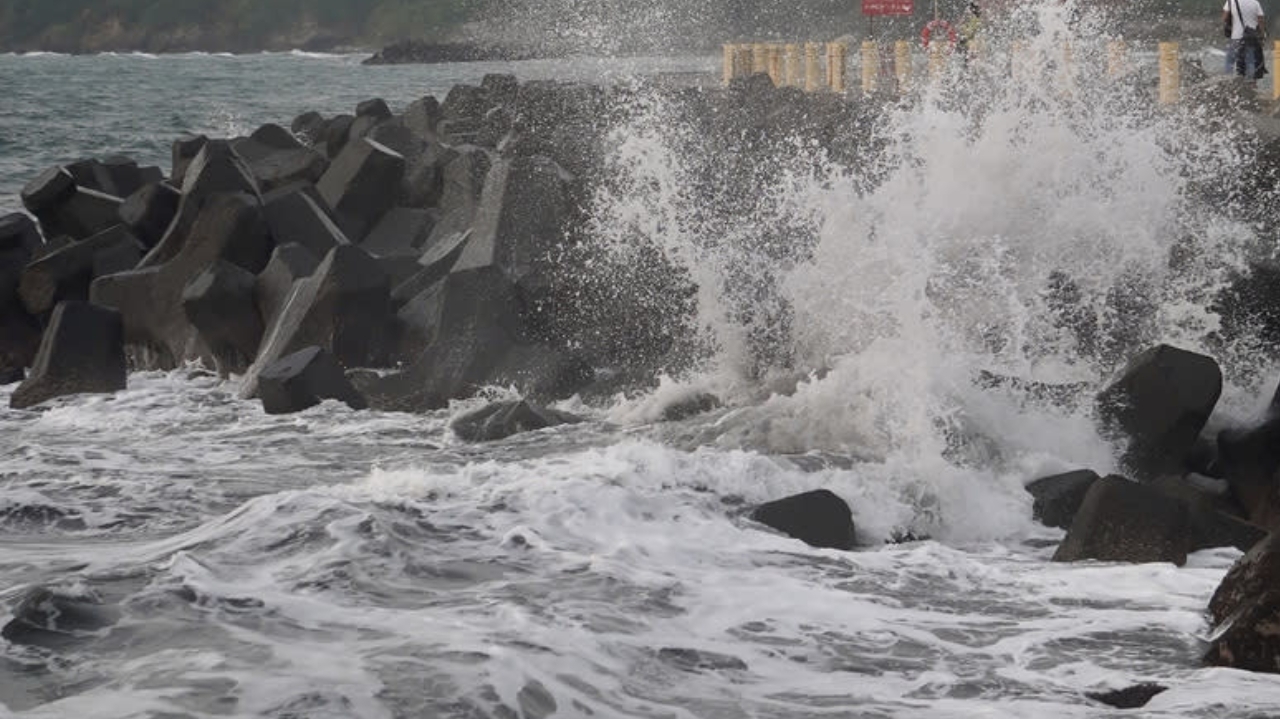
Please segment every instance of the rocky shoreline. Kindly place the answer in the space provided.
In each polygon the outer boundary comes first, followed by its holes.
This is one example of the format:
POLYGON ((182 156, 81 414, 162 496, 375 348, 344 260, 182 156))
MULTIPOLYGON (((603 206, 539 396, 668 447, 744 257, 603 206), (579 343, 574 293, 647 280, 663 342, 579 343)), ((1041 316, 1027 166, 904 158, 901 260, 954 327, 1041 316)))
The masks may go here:
MULTIPOLYGON (((241 398, 258 398, 267 413, 296 412, 330 398, 360 408, 426 413, 490 385, 515 386, 526 400, 487 407, 454 423, 458 436, 481 442, 578 419, 541 405, 560 398, 604 396, 646 383, 685 358, 691 290, 688 278, 640 242, 622 261, 606 256, 581 233, 596 191, 614 181, 607 167, 611 131, 634 103, 634 88, 519 81, 511 75, 490 75, 479 86, 456 85, 443 101, 426 96, 397 113, 377 98, 332 118, 314 112, 234 138, 183 137, 174 142, 170 168, 142 167, 124 156, 92 159, 50 168, 23 188, 22 200, 29 213, 0 218, 0 382, 20 382, 9 405, 22 410, 65 395, 125 389, 129 372, 200 362, 239 382, 241 398)), ((1211 606, 1215 633, 1202 661, 1257 671, 1280 672, 1280 641, 1268 628, 1280 619, 1280 547, 1268 532, 1280 525, 1280 453, 1274 449, 1279 419, 1212 435, 1205 428, 1221 393, 1222 375, 1214 359, 1162 344, 1132 358, 1121 376, 1097 392, 1094 415, 1124 452, 1125 476, 1101 477, 1087 469, 1030 483, 1038 519, 1067 530, 1054 561, 1186 562, 1187 552, 1225 545, 1249 551, 1223 582, 1211 606)), ((708 214, 741 217, 743 188, 759 181, 774 143, 802 137, 849 161, 872 148, 879 103, 776 87, 762 74, 721 89, 656 89, 672 113, 698 129, 698 144, 712 148, 697 186, 708 214)), ((752 508, 751 519, 817 546, 852 550, 858 537, 847 505, 831 492, 814 492, 752 508)), ((753 347, 762 362, 784 363, 786 322, 777 320, 753 347)), ((805 253, 803 228, 767 228, 793 235, 761 237, 761 252, 805 253)), ((1243 180, 1274 171, 1280 140, 1261 138, 1243 180)), ((671 419, 713 409, 716 397, 668 408, 671 419)), ((1247 289, 1269 270, 1259 265, 1235 286, 1247 289)), ((20 634, 25 615, 19 610, 4 635, 20 634)), ((1241 290, 1255 304, 1275 298, 1241 290)), ((1115 701, 1155 693, 1145 686, 1115 701)), ((767 275, 751 291, 768 293, 767 275)))

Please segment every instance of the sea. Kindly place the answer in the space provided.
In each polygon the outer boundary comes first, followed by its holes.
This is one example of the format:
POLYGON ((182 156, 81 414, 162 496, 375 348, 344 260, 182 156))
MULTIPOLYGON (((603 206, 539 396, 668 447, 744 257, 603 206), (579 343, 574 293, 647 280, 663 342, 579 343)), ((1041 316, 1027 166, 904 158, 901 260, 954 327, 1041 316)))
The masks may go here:
MULTIPOLYGON (((798 142, 759 210, 739 218, 743 232, 802 216, 813 237, 809 253, 778 269, 776 289, 792 311, 791 365, 767 377, 751 367, 730 282, 734 237, 702 238, 697 194, 686 192, 689 140, 654 101, 617 124, 610 163, 625 181, 595 198, 591 223, 605 253, 640 232, 697 280, 699 318, 711 349, 700 364, 603 401, 572 397, 556 405, 588 420, 478 445, 460 441, 448 427, 455 416, 516 392, 500 386, 427 415, 353 410, 331 401, 295 415, 271 416, 201 366, 132 374, 124 392, 63 398, 26 411, 7 409, 15 384, 0 388, 0 625, 36 587, 94 606, 103 620, 50 647, 0 642, 0 715, 16 717, 341 719, 615 717, 690 719, 1193 717, 1224 719, 1280 718, 1280 677, 1204 666, 1207 600, 1240 551, 1230 548, 1194 552, 1185 565, 1049 561, 1064 532, 1034 522, 1026 482, 1076 468, 1115 472, 1120 448, 1097 431, 1090 399, 1134 350, 1159 341, 1215 355, 1228 379, 1212 428, 1252 421, 1267 403, 1280 372, 1247 342, 1216 343, 1210 298, 1250 253, 1271 243, 1236 205, 1201 201, 1241 145, 1234 129, 1205 130, 1203 112, 1154 105, 1152 78, 1107 79, 1090 40, 1048 9, 1044 25, 1017 77, 990 71, 967 91, 963 77, 925 78, 882 116, 880 155, 859 166, 838 166, 817 147, 798 142), (814 548, 749 521, 750 506, 813 489, 829 489, 851 506, 860 545, 852 551, 814 548), (1055 269, 1076 279, 1079 302, 1115 340, 1102 352, 1054 321, 1045 281, 1055 269), (1086 696, 1145 682, 1168 687, 1141 709, 1115 710, 1086 696), (705 392, 722 400, 718 410, 663 422, 663 407, 705 392), (1024 390, 1037 382, 1076 388, 1065 402, 1024 390)), ((0 209, 18 211, 21 186, 49 165, 121 153, 167 169, 171 141, 186 132, 228 137, 314 109, 330 117, 378 96, 395 108, 498 71, 519 77, 633 84, 657 77, 719 76, 719 57, 627 58, 366 68, 361 56, 294 53, 247 55, 0 55, 0 209)))

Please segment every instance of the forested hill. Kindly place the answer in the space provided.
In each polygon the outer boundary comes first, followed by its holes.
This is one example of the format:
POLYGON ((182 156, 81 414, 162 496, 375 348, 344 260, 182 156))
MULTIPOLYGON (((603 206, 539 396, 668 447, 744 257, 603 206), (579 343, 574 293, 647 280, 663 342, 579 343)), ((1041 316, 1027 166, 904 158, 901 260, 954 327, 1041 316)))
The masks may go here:
MULTIPOLYGON (((867 31, 858 0, 0 0, 0 52, 42 50, 74 53, 137 50, 146 52, 373 49, 404 38, 514 50, 519 54, 614 53, 710 50, 727 40, 801 38, 822 40, 867 31)), ((1104 0, 1078 0, 1115 14, 1145 19, 1137 28, 1148 32, 1191 11, 1191 0, 1143 0, 1122 4, 1104 0)), ((936 6, 943 17, 959 17, 968 0, 916 0, 916 17, 880 22, 876 27, 881 37, 913 37, 936 6)), ((1197 22, 1214 31, 1215 13, 1196 4, 1197 22)), ((1018 0, 984 0, 984 6, 1000 8, 1018 0)))
POLYGON ((474 10, 471 0, 0 0, 0 51, 43 50, 65 52, 89 52, 113 50, 164 52, 197 50, 238 52, 271 49, 357 47, 373 47, 387 40, 411 37, 432 40, 442 40, 468 19, 474 10))

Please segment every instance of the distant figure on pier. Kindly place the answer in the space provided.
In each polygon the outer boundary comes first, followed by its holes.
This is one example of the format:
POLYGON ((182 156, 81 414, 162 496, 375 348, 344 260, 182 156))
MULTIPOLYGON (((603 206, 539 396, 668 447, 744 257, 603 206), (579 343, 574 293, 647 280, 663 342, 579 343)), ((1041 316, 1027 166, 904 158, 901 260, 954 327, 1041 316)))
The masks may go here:
POLYGON ((1263 77, 1267 72, 1264 59, 1262 41, 1265 35, 1265 20, 1263 10, 1259 0, 1226 0, 1223 9, 1223 23, 1230 21, 1232 25, 1230 40, 1226 57, 1226 72, 1245 77, 1251 82, 1263 77))
POLYGON ((976 52, 979 44, 979 34, 982 28, 981 11, 979 4, 976 0, 971 0, 967 6, 967 10, 964 20, 960 23, 959 38, 956 46, 965 62, 970 59, 971 52, 976 52))

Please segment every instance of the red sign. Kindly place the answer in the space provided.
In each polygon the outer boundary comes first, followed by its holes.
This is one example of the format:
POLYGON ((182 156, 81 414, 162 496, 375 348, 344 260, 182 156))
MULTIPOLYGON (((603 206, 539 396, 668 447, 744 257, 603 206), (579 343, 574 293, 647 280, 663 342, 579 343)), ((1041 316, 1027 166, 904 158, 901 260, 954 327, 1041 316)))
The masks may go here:
POLYGON ((869 16, 902 15, 911 15, 913 11, 913 0, 862 0, 862 14, 869 16))

